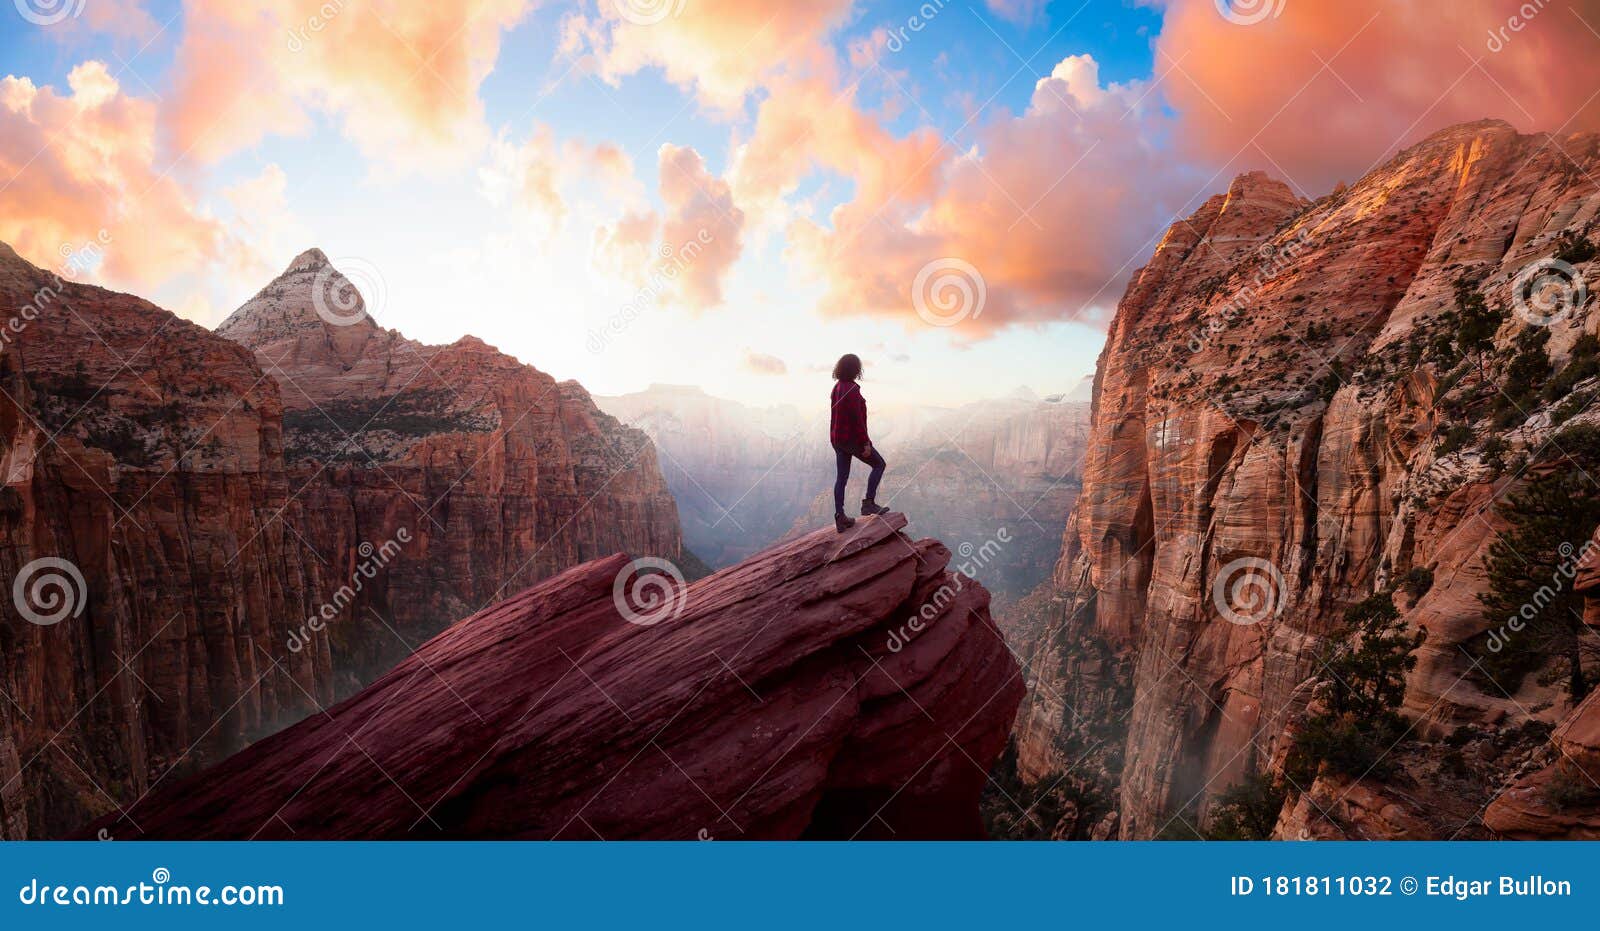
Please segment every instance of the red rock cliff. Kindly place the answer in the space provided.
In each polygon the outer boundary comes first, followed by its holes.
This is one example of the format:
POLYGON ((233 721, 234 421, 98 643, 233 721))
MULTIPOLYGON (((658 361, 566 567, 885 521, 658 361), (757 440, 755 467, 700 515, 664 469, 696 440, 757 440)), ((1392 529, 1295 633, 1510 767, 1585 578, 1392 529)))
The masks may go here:
POLYGON ((218 333, 249 348, 282 393, 289 479, 304 516, 295 529, 327 567, 324 600, 337 600, 337 590, 361 573, 363 545, 393 553, 329 622, 339 691, 346 695, 452 622, 573 564, 623 550, 678 560, 682 546, 675 503, 662 479, 654 447, 645 435, 602 413, 579 384, 561 382, 469 336, 447 346, 425 346, 381 327, 363 312, 359 293, 318 249, 297 256, 286 271, 220 325, 218 333))
POLYGON ((55 837, 164 783, 167 772, 219 759, 247 740, 293 722, 332 695, 329 653, 320 643, 292 653, 285 644, 289 622, 312 611, 319 566, 291 530, 298 506, 283 467, 279 394, 245 350, 137 298, 75 283, 28 264, 0 243, 0 305, 13 310, 0 361, 0 574, 7 584, 0 617, 0 837, 55 837), (41 585, 38 600, 17 602, 12 582, 41 585), (35 562, 42 559, 66 560, 71 569, 35 562))
MULTIPOLYGON (((1531 675, 1514 695, 1475 679, 1465 645, 1483 632, 1484 555, 1498 521, 1493 505, 1514 479, 1498 460, 1538 455, 1556 428, 1551 410, 1568 398, 1532 399, 1495 426, 1480 414, 1460 414, 1466 433, 1446 443, 1440 366, 1417 362, 1456 304, 1455 285, 1465 278, 1503 315, 1484 383, 1468 366, 1467 388, 1492 395, 1510 344, 1524 326, 1510 314, 1510 281, 1531 262, 1551 256, 1562 233, 1589 233, 1600 207, 1596 137, 1522 136, 1501 122, 1453 127, 1405 151, 1349 188, 1310 203, 1260 173, 1246 175, 1171 228, 1120 302, 1097 373, 1089 458, 1056 573, 1049 634, 1030 664, 1039 680, 1019 721, 1019 766, 1025 779, 1072 774, 1115 793, 1101 830, 1147 838, 1281 754, 1285 734, 1304 707, 1318 652, 1347 607, 1418 568, 1434 572, 1431 590, 1400 602, 1411 628, 1428 630, 1402 708, 1425 737, 1470 724, 1501 728, 1560 719, 1567 704, 1554 688, 1531 675), (1272 609, 1242 624, 1223 618, 1211 593, 1219 574, 1241 566, 1275 591, 1272 609)), ((1550 364, 1559 367, 1580 335, 1596 331, 1593 303, 1549 328, 1550 364)), ((1451 833, 1452 827, 1422 818, 1408 836, 1451 833)), ((1388 805, 1381 787, 1368 786, 1371 811, 1388 805)))
POLYGON ((183 785, 170 787, 96 826, 118 837, 209 838, 958 838, 979 836, 978 798, 1023 692, 1018 667, 992 624, 983 587, 946 570, 950 552, 933 540, 910 541, 902 515, 887 515, 840 537, 831 528, 786 542, 687 587, 663 591, 655 609, 616 596, 617 580, 637 581, 625 556, 584 563, 451 627, 357 695, 249 749, 183 785))

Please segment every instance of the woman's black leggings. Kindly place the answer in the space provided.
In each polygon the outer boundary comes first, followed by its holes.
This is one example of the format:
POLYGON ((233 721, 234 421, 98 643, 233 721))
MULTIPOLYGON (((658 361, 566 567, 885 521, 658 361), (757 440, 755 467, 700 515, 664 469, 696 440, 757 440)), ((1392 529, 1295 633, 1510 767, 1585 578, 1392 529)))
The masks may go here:
POLYGON ((851 458, 858 458, 871 468, 868 480, 865 496, 867 500, 875 500, 877 489, 886 466, 885 461, 875 448, 869 456, 862 456, 860 447, 843 447, 835 446, 837 475, 834 490, 834 498, 836 513, 842 513, 844 509, 844 495, 851 468, 851 458))

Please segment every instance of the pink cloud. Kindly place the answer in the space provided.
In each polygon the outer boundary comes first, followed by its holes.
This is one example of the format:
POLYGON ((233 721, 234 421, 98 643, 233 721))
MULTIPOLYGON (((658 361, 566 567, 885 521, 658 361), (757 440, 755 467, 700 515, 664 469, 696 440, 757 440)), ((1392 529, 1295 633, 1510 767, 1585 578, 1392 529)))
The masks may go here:
POLYGON ((594 250, 596 268, 635 285, 665 282, 663 299, 698 312, 723 303, 723 280, 742 252, 745 213, 734 202, 729 183, 709 173, 700 154, 693 149, 665 143, 658 152, 659 191, 666 210, 661 216, 653 212, 629 212, 614 224, 596 230, 594 250))
POLYGON ((103 63, 89 60, 72 69, 68 77, 69 95, 12 75, 0 80, 0 175, 10 180, 5 185, 6 210, 0 213, 0 239, 12 244, 23 256, 44 267, 59 267, 64 251, 94 240, 104 242, 100 279, 125 287, 150 287, 174 275, 221 258, 231 246, 223 226, 200 210, 169 170, 171 163, 158 159, 156 106, 150 100, 126 95, 103 63))
POLYGON ((342 121, 346 134, 376 163, 409 168, 452 163, 480 150, 489 139, 478 89, 498 58, 502 32, 519 22, 532 6, 531 0, 469 0, 448 4, 423 4, 391 0, 338 4, 315 0, 194 0, 186 7, 183 38, 176 54, 173 98, 163 114, 174 148, 209 163, 272 135, 305 131, 312 111, 332 113, 342 121))
POLYGON ((1161 93, 1182 115, 1187 156, 1234 170, 1262 167, 1312 194, 1327 190, 1337 179, 1352 180, 1396 150, 1444 126, 1495 116, 1525 131, 1567 132, 1600 128, 1600 101, 1592 93, 1600 83, 1600 61, 1594 29, 1600 29, 1600 0, 1555 4, 1519 4, 1476 0, 1415 4, 1362 0, 1283 3, 1278 15, 1247 26, 1227 21, 1210 0, 1161 0, 1165 20, 1155 46, 1161 93))

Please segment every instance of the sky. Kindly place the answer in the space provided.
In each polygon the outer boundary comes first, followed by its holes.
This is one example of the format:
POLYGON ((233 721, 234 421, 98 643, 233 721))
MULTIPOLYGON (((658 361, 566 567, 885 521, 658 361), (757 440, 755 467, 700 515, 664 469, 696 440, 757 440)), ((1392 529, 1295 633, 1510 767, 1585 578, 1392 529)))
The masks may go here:
POLYGON ((813 402, 828 389, 827 372, 842 351, 864 356, 874 402, 954 404, 1029 387, 1041 395, 1069 391, 1092 370, 1118 297, 1167 229, 1246 170, 1265 170, 1310 199, 1360 175, 1435 129, 1485 117, 1560 136, 1600 128, 1600 0, 1406 2, 1378 0, 959 0, 883 3, 842 0, 460 0, 17 0, 0 6, 0 239, 47 268, 95 243, 87 277, 213 327, 308 248, 321 247, 362 291, 376 322, 432 344, 472 334, 547 372, 609 395, 675 382, 756 404, 813 402))

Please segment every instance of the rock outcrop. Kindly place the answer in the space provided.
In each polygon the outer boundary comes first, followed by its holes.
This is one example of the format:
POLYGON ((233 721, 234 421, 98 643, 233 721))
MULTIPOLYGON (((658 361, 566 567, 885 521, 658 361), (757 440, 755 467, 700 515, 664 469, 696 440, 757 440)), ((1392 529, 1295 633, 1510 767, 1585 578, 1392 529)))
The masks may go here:
MULTIPOLYGON (((1002 600, 995 616, 1019 648, 1036 632, 1021 628, 1026 616, 1008 607, 1048 578, 1060 555, 1060 531, 1078 495, 1088 439, 1089 405, 1055 398, 1042 399, 1023 393, 1013 397, 980 401, 931 415, 913 428, 875 440, 890 460, 878 499, 913 516, 928 533, 955 546, 959 562, 969 567, 1002 600)), ((822 490, 814 496, 806 515, 796 522, 795 530, 829 521, 833 512, 831 484, 833 462, 827 463, 822 490)), ((846 495, 846 508, 853 513, 864 493, 867 469, 856 463, 846 495)))
POLYGON ((322 601, 338 602, 330 625, 339 694, 349 694, 452 622, 567 567, 621 550, 679 560, 682 546, 675 503, 661 476, 654 447, 646 436, 601 412, 579 384, 559 381, 469 336, 447 346, 425 346, 378 326, 356 287, 315 248, 297 257, 286 271, 227 319, 216 332, 250 349, 282 393, 287 472, 303 517, 295 526, 302 541, 328 567, 322 601), (361 578, 368 549, 388 555, 379 571, 341 597, 343 587, 361 578))
POLYGON ((1509 785, 1488 808, 1483 817, 1485 825, 1500 836, 1515 839, 1600 840, 1600 692, 1593 693, 1551 733, 1549 763, 1509 785))
POLYGON ((956 838, 978 836, 978 798, 1023 693, 1018 668, 990 620, 984 588, 947 570, 950 552, 933 540, 914 542, 900 532, 906 519, 889 514, 840 537, 831 528, 799 537, 684 588, 645 575, 620 554, 571 569, 449 628, 356 696, 266 740, 179 786, 170 786, 85 832, 151 838, 956 838))
MULTIPOLYGON (((1484 555, 1501 522, 1495 507, 1519 479, 1518 462, 1538 457, 1561 423, 1592 422, 1587 380, 1545 397, 1508 383, 1506 363, 1530 324, 1513 312, 1512 280, 1571 236, 1590 234, 1599 210, 1597 137, 1521 136, 1505 123, 1484 121, 1439 132, 1343 190, 1309 203, 1261 173, 1246 174, 1171 228, 1120 302, 1097 372, 1089 456, 1044 613, 1047 630, 1029 663, 1034 685, 1018 726, 1018 766, 1022 780, 1077 782, 1100 795, 1123 838, 1150 837, 1181 816, 1201 821, 1218 793, 1282 755, 1284 735, 1306 706, 1302 690, 1350 605, 1409 579, 1432 578, 1397 596, 1410 629, 1427 631, 1401 709, 1424 740, 1467 726, 1501 730, 1555 723, 1569 710, 1558 685, 1532 674, 1503 690, 1480 675, 1472 650, 1489 626, 1476 596, 1485 590, 1484 555), (1497 312, 1498 331, 1474 362, 1438 363, 1434 347, 1454 337, 1460 286, 1497 312), (1229 600, 1241 580, 1264 598, 1242 617, 1229 600)), ((1559 371, 1597 320, 1593 302, 1548 324, 1548 373, 1559 371)), ((1409 822, 1395 809, 1375 834, 1407 833, 1409 822)), ((1574 253, 1577 274, 1593 271, 1592 259, 1574 253)))

